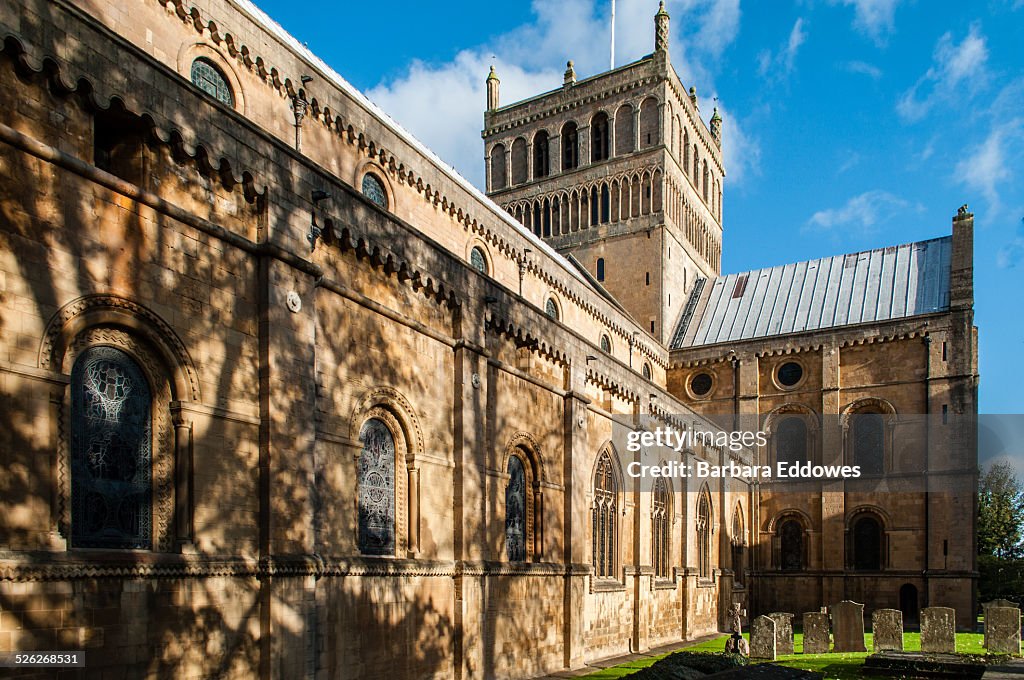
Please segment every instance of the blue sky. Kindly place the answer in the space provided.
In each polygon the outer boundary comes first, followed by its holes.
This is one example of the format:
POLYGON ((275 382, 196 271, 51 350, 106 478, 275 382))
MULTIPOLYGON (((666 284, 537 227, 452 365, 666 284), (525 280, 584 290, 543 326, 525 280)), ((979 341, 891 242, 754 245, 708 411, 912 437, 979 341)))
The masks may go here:
MULTIPOLYGON (((737 0, 670 0, 672 61, 686 86, 696 85, 706 119, 717 99, 725 118, 724 273, 947 235, 957 207, 966 202, 976 215, 976 322, 980 329, 980 406, 982 413, 1024 413, 1024 49, 1024 0, 953 2, 889 0, 806 0, 744 4, 737 0)), ((608 69, 609 0, 535 0, 531 3, 327 3, 257 0, 259 6, 479 187, 483 176, 482 119, 485 77, 492 62, 502 79, 502 104, 558 87, 568 58, 581 78, 608 69)), ((618 0, 616 7, 616 64, 622 64, 652 52, 654 0, 618 0)))

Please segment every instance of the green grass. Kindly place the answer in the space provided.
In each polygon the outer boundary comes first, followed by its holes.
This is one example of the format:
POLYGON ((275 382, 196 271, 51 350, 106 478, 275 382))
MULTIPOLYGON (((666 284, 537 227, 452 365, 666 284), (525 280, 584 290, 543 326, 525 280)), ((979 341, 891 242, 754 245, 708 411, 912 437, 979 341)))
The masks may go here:
MULTIPOLYGON (((794 636, 794 648, 796 653, 792 655, 780 655, 775 662, 781 665, 824 673, 825 680, 865 680, 886 678, 891 676, 862 675, 861 670, 864 660, 870 653, 833 653, 813 655, 802 655, 803 641, 803 634, 798 632, 794 636)), ((624 677, 650 665, 668 654, 634 661, 590 674, 583 677, 605 680, 611 680, 624 677)), ((983 635, 976 633, 957 633, 957 653, 982 655, 986 652, 982 646, 983 635)), ((688 651, 719 653, 723 651, 727 635, 684 648, 688 651)), ((920 651, 920 634, 915 632, 905 632, 904 637, 904 651, 920 651)), ((867 633, 864 640, 868 650, 872 649, 873 639, 872 633, 867 633)))

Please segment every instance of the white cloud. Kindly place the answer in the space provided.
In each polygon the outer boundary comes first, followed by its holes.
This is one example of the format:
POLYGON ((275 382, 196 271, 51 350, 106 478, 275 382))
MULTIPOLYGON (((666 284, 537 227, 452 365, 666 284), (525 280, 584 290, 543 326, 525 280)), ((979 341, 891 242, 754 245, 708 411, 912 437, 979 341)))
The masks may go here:
MULTIPOLYGON (((506 104, 560 87, 566 60, 573 59, 579 79, 608 69, 610 29, 608 3, 603 0, 534 0, 535 21, 493 38, 490 42, 459 53, 453 60, 440 63, 411 62, 401 75, 381 83, 367 92, 368 96, 478 187, 482 187, 484 174, 483 145, 480 136, 486 99, 485 81, 490 63, 494 63, 501 81, 501 103, 506 104)), ((738 36, 740 17, 739 0, 670 0, 666 6, 672 17, 671 59, 687 87, 696 85, 704 103, 715 91, 712 75, 718 57, 738 36)), ((616 0, 616 65, 622 65, 651 53, 654 40, 654 8, 649 0, 616 0)), ((759 157, 757 142, 735 121, 728 121, 726 152, 730 181, 735 183, 753 168, 759 157)))
POLYGON ((854 10, 854 26, 871 37, 877 43, 882 43, 885 37, 894 30, 895 10, 901 0, 839 0, 844 6, 852 6, 854 10))
POLYGON ((761 52, 758 57, 758 70, 761 76, 773 75, 784 77, 788 76, 794 69, 797 52, 806 39, 807 35, 803 28, 803 18, 798 18, 794 24, 787 40, 777 53, 766 51, 761 52))
POLYGON ((759 141, 747 131, 748 125, 742 120, 734 120, 729 112, 720 103, 718 107, 723 120, 723 162, 726 169, 729 186, 740 186, 748 176, 759 174, 761 153, 759 141))
POLYGON ((996 260, 998 268, 1015 268, 1024 261, 1024 228, 1019 224, 1014 237, 998 251, 996 260))
POLYGON ((881 79, 883 73, 881 69, 864 61, 855 60, 846 63, 845 67, 849 72, 865 75, 875 80, 881 79))
POLYGON ((956 166, 955 177, 969 188, 979 192, 986 198, 993 212, 998 212, 1000 205, 999 187, 1012 178, 1010 156, 1019 155, 1024 137, 1024 119, 1016 118, 993 127, 984 141, 973 149, 968 156, 962 159, 956 166))
POLYGON ((839 227, 852 227, 869 232, 875 225, 888 219, 898 210, 907 208, 910 204, 905 200, 883 190, 872 190, 850 198, 843 206, 815 212, 807 222, 806 229, 817 231, 826 231, 839 227))
POLYGON ((934 105, 961 97, 964 91, 971 92, 985 79, 988 54, 985 37, 981 34, 977 24, 973 24, 964 38, 959 44, 954 43, 952 33, 947 32, 938 41, 933 56, 934 64, 902 95, 897 103, 897 111, 905 120, 916 121, 924 117, 934 105))

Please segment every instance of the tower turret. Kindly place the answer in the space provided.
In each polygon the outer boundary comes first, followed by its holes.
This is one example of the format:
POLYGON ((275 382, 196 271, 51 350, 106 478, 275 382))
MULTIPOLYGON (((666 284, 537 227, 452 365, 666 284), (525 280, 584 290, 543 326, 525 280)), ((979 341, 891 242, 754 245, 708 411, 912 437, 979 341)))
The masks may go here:
POLYGON ((655 55, 663 55, 667 60, 669 47, 669 25, 670 17, 665 8, 663 0, 659 6, 659 10, 655 16, 655 55))
POLYGON ((722 145, 722 120, 716 106, 713 111, 713 114, 710 120, 710 131, 712 136, 719 147, 722 145))
POLYGON ((500 80, 497 75, 494 66, 492 65, 486 82, 487 90, 487 107, 488 111, 493 111, 499 107, 499 94, 500 80))

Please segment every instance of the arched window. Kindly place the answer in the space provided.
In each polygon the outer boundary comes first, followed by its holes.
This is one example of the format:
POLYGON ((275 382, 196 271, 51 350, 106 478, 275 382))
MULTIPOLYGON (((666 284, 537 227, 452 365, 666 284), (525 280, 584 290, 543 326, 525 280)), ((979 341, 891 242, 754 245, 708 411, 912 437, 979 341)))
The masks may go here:
POLYGON ((191 82, 216 99, 229 106, 234 107, 234 98, 231 88, 221 70, 208 60, 203 58, 198 58, 193 61, 191 68, 191 82))
POLYGON ((652 98, 648 98, 642 103, 640 111, 640 144, 641 148, 651 147, 661 143, 659 121, 659 106, 657 101, 652 98))
POLYGON ((595 162, 607 160, 609 156, 609 122, 607 114, 600 112, 592 118, 590 126, 591 130, 591 161, 595 162))
POLYGON ((738 503, 733 514, 731 543, 732 549, 732 566, 734 574, 734 582, 739 584, 743 583, 745 579, 746 561, 746 547, 747 543, 745 530, 745 526, 741 507, 738 503))
POLYGON ((681 159, 682 167, 684 174, 689 175, 690 173, 690 149, 688 129, 684 129, 681 153, 680 155, 681 159))
POLYGON ((782 570, 791 571, 799 571, 804 569, 804 553, 803 540, 804 530, 802 525, 798 520, 790 518, 781 522, 778 529, 778 534, 780 546, 780 558, 779 565, 782 570))
POLYGON ((509 456, 507 471, 509 478, 505 493, 505 540, 507 557, 509 561, 526 561, 526 538, 527 516, 526 505, 527 497, 525 465, 518 455, 509 456))
POLYGON ((611 353, 611 342, 609 336, 606 334, 602 334, 600 338, 600 346, 601 350, 607 353, 611 353))
POLYGON ((855 520, 852 528, 853 554, 852 565, 855 570, 876 571, 882 569, 882 547, 883 533, 881 523, 874 517, 870 515, 864 515, 855 520))
POLYGON ((624 155, 634 151, 635 138, 634 129, 634 109, 630 104, 625 104, 619 108, 615 115, 614 129, 615 133, 615 155, 624 155))
POLYGON ((777 426, 776 441, 776 462, 781 463, 801 463, 807 461, 807 427, 802 416, 790 416, 781 420, 777 426))
POLYGON ((551 318, 555 320, 559 320, 560 316, 558 306, 554 299, 549 297, 546 302, 545 309, 546 314, 551 318))
POLYGON ((711 526, 712 510, 710 494, 706 485, 700 493, 697 503, 696 523, 698 568, 699 576, 706 579, 711 577, 711 526))
POLYGON ((550 168, 549 157, 549 137, 547 131, 541 130, 535 136, 533 142, 533 152, 534 178, 543 178, 549 175, 550 168))
POLYGON ((652 560, 656 577, 667 578, 669 574, 669 567, 671 560, 671 496, 667 482, 664 478, 657 478, 654 485, 652 503, 652 560))
POLYGON ((603 282, 605 279, 605 262, 604 258, 598 258, 596 270, 597 270, 597 280, 603 282))
POLYGON ((370 172, 363 176, 362 185, 362 193, 371 201, 381 207, 386 209, 388 206, 387 195, 381 180, 370 172))
POLYGON ((395 522, 396 518, 395 483, 395 441, 391 430, 379 419, 370 419, 362 427, 360 437, 363 445, 358 462, 358 495, 359 549, 365 555, 389 555, 395 552, 395 522))
POLYGON ((615 578, 617 499, 617 483, 611 456, 606 451, 601 453, 596 468, 594 480, 594 499, 592 512, 593 564, 596 578, 615 578))
POLYGON ((497 144, 491 149, 490 160, 490 168, 491 190, 496 191, 505 189, 508 185, 506 170, 506 160, 505 158, 506 150, 503 144, 497 144))
POLYGON ((71 546, 78 547, 132 549, 149 549, 152 544, 152 402, 150 386, 138 364, 125 352, 114 347, 96 346, 85 350, 74 363, 71 382, 72 437, 71 442, 71 546))
POLYGON ((851 438, 853 446, 853 453, 854 465, 860 466, 861 474, 882 474, 884 467, 884 415, 879 413, 856 413, 851 415, 851 438))
POLYGON ((608 223, 610 219, 610 194, 608 185, 606 183, 602 183, 601 187, 600 206, 600 223, 608 223))
POLYGON ((699 186, 699 154, 696 142, 693 146, 693 168, 691 180, 695 189, 699 186))
POLYGON ((527 179, 528 160, 527 159, 527 146, 525 140, 521 137, 514 140, 511 149, 511 158, 512 184, 517 185, 525 183, 527 179))
POLYGON ((482 249, 478 246, 474 246, 471 251, 470 256, 470 262, 472 267, 481 273, 486 275, 489 273, 488 268, 487 261, 482 249))
POLYGON ((579 148, 578 129, 575 122, 568 122, 562 129, 561 137, 562 155, 562 170, 565 171, 577 168, 579 163, 579 148))
POLYGON ((709 196, 709 172, 706 159, 702 163, 703 172, 702 179, 702 190, 703 200, 707 203, 709 196))
POLYGON ((644 362, 642 370, 642 374, 644 378, 649 380, 652 379, 652 369, 650 363, 644 362))

